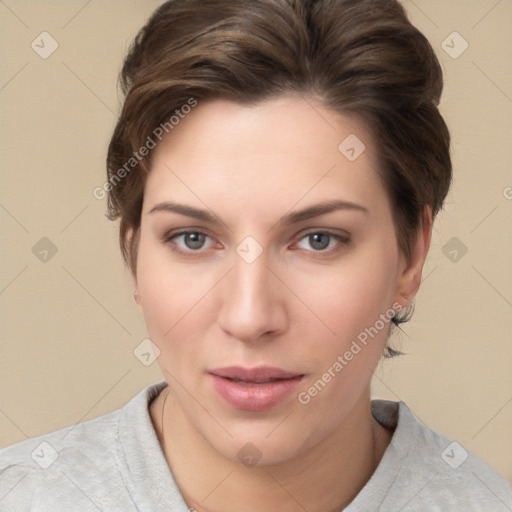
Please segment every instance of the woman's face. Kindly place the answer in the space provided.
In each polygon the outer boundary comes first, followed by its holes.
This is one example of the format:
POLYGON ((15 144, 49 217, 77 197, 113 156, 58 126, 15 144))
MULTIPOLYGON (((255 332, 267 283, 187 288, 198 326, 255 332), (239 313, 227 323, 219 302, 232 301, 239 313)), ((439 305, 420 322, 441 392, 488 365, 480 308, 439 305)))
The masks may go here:
POLYGON ((418 277, 410 268, 398 248, 389 199, 376 172, 378 162, 368 130, 356 120, 333 113, 312 100, 285 96, 249 107, 222 100, 200 103, 156 150, 145 190, 136 274, 136 283, 150 337, 161 352, 158 360, 182 417, 219 453, 234 460, 245 453, 269 464, 289 459, 319 443, 336 431, 358 403, 369 400, 369 381, 386 343, 392 308, 404 307, 414 293, 418 277))

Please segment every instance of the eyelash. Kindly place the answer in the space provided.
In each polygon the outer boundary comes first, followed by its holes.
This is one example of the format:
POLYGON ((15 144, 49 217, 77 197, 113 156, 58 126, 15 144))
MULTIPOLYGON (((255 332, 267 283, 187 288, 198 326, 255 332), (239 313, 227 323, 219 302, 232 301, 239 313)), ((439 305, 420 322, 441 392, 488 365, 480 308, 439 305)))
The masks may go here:
MULTIPOLYGON (((344 235, 327 230, 314 230, 309 232, 302 235, 297 241, 292 244, 295 245, 299 243, 303 240, 313 235, 319 234, 328 236, 330 238, 329 242, 329 246, 333 238, 337 243, 334 247, 322 250, 316 250, 311 249, 307 251, 315 255, 315 257, 328 257, 342 249, 344 247, 348 246, 350 242, 350 237, 348 233, 344 235)), ((295 250, 302 250, 300 249, 292 249, 295 250)))
POLYGON ((189 234, 194 234, 203 235, 207 238, 213 240, 213 238, 203 231, 196 229, 191 229, 189 230, 182 230, 175 232, 171 232, 164 236, 163 241, 165 243, 167 243, 172 251, 186 257, 195 257, 199 256, 203 252, 202 248, 196 251, 192 250, 184 250, 180 248, 175 244, 174 240, 179 237, 189 234))
MULTIPOLYGON (((320 250, 316 251, 312 249, 307 251, 314 254, 318 257, 328 256, 346 246, 350 244, 350 237, 348 233, 344 236, 328 230, 315 230, 304 234, 296 241, 291 245, 295 245, 308 237, 317 234, 326 235, 332 239, 337 240, 338 244, 333 248, 325 250, 320 250)), ((197 229, 191 229, 189 230, 182 230, 166 234, 163 238, 163 242, 168 244, 172 251, 186 257, 198 257, 203 251, 203 247, 195 251, 191 249, 187 250, 180 249, 173 240, 188 234, 192 234, 203 235, 214 242, 214 239, 204 231, 197 229)), ((302 250, 300 249, 291 249, 294 250, 302 250)))

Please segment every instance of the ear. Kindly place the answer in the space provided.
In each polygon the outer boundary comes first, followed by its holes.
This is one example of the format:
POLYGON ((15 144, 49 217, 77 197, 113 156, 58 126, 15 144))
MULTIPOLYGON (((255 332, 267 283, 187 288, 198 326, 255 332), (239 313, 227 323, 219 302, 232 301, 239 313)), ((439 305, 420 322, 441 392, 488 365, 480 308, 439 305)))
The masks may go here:
POLYGON ((420 286, 423 266, 430 246, 432 231, 432 208, 429 206, 424 209, 422 222, 417 231, 416 239, 411 247, 410 258, 406 260, 404 256, 403 268, 397 285, 395 300, 403 309, 410 303, 415 296, 420 286))

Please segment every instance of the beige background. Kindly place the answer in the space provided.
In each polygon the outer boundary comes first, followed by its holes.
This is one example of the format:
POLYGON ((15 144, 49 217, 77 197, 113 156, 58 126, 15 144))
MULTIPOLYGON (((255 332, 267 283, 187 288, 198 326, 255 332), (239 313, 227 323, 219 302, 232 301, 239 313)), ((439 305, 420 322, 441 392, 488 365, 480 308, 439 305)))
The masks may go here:
MULTIPOLYGON (((162 380, 156 362, 147 368, 132 353, 146 335, 141 315, 132 300, 130 279, 117 250, 116 226, 104 219, 105 201, 94 199, 92 190, 103 183, 105 152, 120 103, 116 89, 116 77, 129 41, 159 2, 134 0, 48 1, 0 0, 1 67, 0 86, 2 175, 0 198, 2 241, 0 284, 1 328, 0 362, 0 447, 104 414, 124 404, 147 384, 162 380), (58 42, 58 49, 45 60, 30 47, 44 30, 58 42), (45 236, 57 247, 57 253, 43 262, 45 242, 34 255, 32 248, 45 236)), ((455 182, 444 212, 439 215, 414 318, 397 341, 409 355, 383 364, 374 380, 374 395, 405 400, 421 421, 473 451, 512 482, 512 210, 511 136, 512 132, 512 2, 508 0, 406 0, 405 4, 414 23, 426 34, 440 57, 447 78, 442 108, 452 132, 455 182), (457 58, 452 58, 442 47, 443 40, 452 54, 464 47, 453 31, 458 32, 470 46, 457 58)))

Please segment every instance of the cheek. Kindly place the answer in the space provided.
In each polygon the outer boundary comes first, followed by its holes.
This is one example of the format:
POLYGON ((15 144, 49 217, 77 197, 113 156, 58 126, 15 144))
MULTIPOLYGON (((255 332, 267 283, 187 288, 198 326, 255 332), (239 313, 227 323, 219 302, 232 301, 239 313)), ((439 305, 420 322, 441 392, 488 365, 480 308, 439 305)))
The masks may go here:
POLYGON ((182 267, 170 264, 170 258, 166 248, 158 241, 152 241, 142 233, 139 248, 137 266, 137 282, 141 303, 149 335, 155 344, 163 351, 165 345, 171 343, 175 335, 186 322, 189 315, 204 293, 204 286, 200 286, 202 280, 183 271, 182 267))
POLYGON ((376 366, 381 357, 389 331, 392 313, 394 277, 393 268, 393 259, 381 259, 379 263, 374 260, 367 264, 362 257, 356 265, 350 265, 320 282, 317 279, 315 287, 312 283, 304 283, 312 308, 316 310, 325 325, 321 327, 316 323, 317 335, 310 331, 310 343, 308 357, 311 373, 299 392, 298 400, 309 412, 311 417, 322 417, 324 421, 321 428, 327 432, 344 417, 353 406, 363 391, 367 389, 376 366))
POLYGON ((388 311, 393 303, 397 281, 397 253, 394 246, 383 246, 380 251, 361 251, 334 268, 319 269, 314 275, 303 276, 296 279, 300 290, 299 294, 303 297, 313 313, 324 325, 323 331, 333 339, 333 349, 342 348, 366 328, 373 326, 380 316, 388 311), (381 252, 381 256, 374 256, 374 252, 381 252))
POLYGON ((314 410, 322 417, 331 419, 334 423, 342 418, 369 384, 376 366, 382 355, 389 331, 397 277, 397 249, 392 243, 381 242, 367 246, 366 251, 360 251, 351 259, 347 258, 343 264, 334 269, 327 269, 302 281, 301 292, 308 300, 308 304, 324 324, 313 322, 309 330, 309 344, 306 356, 310 366, 311 373, 301 390, 299 402, 307 406, 310 412, 314 410))

